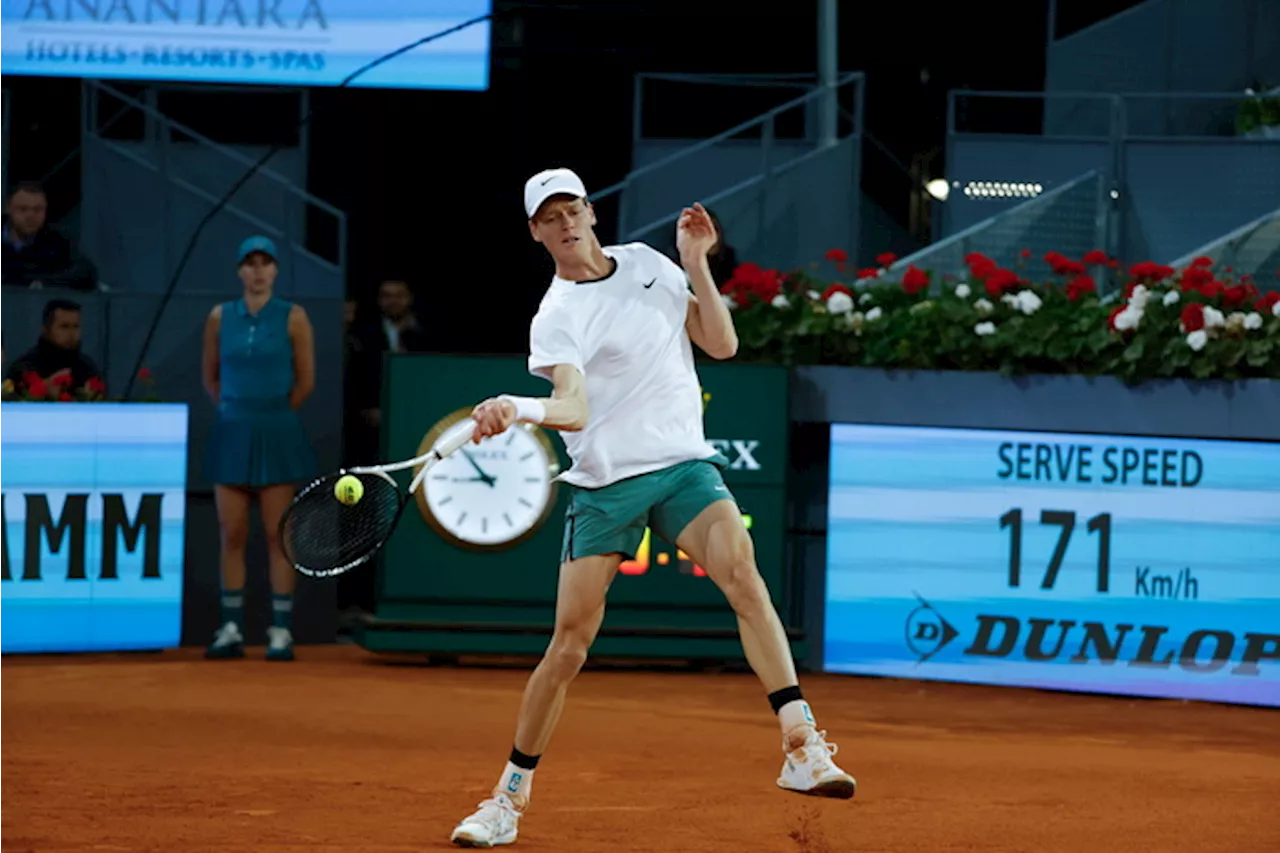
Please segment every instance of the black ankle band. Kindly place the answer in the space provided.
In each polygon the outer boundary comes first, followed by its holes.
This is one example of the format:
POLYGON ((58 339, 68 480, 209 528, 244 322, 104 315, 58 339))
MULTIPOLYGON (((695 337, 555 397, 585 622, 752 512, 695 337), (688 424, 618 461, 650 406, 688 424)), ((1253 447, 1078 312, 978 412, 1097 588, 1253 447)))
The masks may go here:
POLYGON ((777 714, 782 707, 791 702, 802 700, 803 698, 800 688, 796 685, 783 688, 768 695, 769 701, 774 713, 777 714))
POLYGON ((509 761, 519 768, 532 771, 535 770, 541 756, 530 756, 520 751, 513 746, 509 761))

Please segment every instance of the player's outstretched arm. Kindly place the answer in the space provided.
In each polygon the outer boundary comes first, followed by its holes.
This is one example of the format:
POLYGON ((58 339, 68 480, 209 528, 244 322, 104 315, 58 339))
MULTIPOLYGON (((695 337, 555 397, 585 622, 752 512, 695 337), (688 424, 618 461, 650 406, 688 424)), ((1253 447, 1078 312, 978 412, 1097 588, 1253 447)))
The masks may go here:
POLYGON ((731 316, 716 287, 707 260, 707 253, 716 240, 715 228, 708 213, 699 203, 683 211, 677 226, 677 244, 683 268, 693 288, 686 320, 686 329, 692 342, 713 358, 726 360, 737 353, 738 340, 731 316))
POLYGON ((478 405, 471 415, 477 422, 474 438, 477 442, 484 437, 503 433, 520 419, 560 431, 580 431, 587 425, 589 414, 584 379, 577 367, 567 364, 559 364, 550 370, 554 388, 551 398, 535 398, 504 395, 487 400, 478 405))

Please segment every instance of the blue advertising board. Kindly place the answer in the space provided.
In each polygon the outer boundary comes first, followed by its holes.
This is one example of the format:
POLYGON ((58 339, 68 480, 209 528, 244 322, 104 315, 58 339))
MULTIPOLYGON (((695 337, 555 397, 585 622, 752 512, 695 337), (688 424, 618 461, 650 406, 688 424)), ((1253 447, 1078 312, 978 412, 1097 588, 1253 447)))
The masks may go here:
MULTIPOLYGON (((0 0, 0 56, 6 74, 301 86, 334 86, 363 66, 417 40, 491 13, 492 0, 205 0, 0 0)), ((362 74, 350 86, 402 88, 486 90, 489 84, 490 24, 485 20, 404 53, 362 74)))
POLYGON ((3 579, 0 584, 0 651, 7 653, 162 649, 179 645, 182 606, 188 411, 184 404, 6 403, 0 406, 3 526, 3 579))
POLYGON ((1280 443, 1127 436, 836 424, 832 426, 823 668, 828 671, 1079 691, 1280 706, 1280 443))

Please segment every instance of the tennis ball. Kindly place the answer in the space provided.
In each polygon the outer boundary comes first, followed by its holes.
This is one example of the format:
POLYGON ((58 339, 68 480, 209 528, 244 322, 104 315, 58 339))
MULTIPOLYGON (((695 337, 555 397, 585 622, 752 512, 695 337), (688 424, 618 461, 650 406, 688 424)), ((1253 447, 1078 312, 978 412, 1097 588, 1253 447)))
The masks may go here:
POLYGON ((363 483, 356 477, 349 474, 341 477, 335 484, 334 493, 337 500, 346 505, 355 505, 363 496, 363 483))

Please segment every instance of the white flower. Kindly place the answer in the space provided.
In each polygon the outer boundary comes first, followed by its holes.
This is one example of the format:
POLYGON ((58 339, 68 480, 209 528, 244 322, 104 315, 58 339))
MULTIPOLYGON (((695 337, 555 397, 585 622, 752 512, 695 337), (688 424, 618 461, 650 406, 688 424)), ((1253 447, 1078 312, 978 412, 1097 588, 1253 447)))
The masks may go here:
POLYGON ((837 291, 828 298, 826 304, 829 311, 833 314, 847 313, 853 309, 854 305, 853 299, 847 294, 842 291, 837 291))
POLYGON ((1188 334, 1186 338, 1187 345, 1194 351, 1200 351, 1206 344, 1208 339, 1208 335, 1206 331, 1202 329, 1188 334))
POLYGON ((1015 308, 1018 306, 1018 299, 1014 294, 1006 293, 1001 296, 1001 301, 1002 303, 1015 308))
POLYGON ((969 297, 971 293, 971 289, 968 284, 961 283, 955 289, 955 294, 958 298, 965 299, 969 297))
POLYGON ((784 294, 778 294, 771 300, 771 304, 774 308, 781 309, 785 309, 789 307, 789 302, 787 298, 784 294))
POLYGON ((1145 285, 1139 284, 1133 290, 1128 301, 1129 306, 1136 308, 1140 311, 1145 308, 1150 298, 1150 293, 1148 289, 1145 285))
POLYGON ((821 295, 818 291, 814 290, 809 290, 806 295, 810 300, 815 301, 821 301, 821 295))
POLYGON ((736 309, 739 306, 731 296, 722 294, 721 298, 727 309, 731 311, 736 309))
POLYGON ((870 292, 865 292, 859 297, 858 304, 860 305, 864 305, 872 301, 874 295, 870 292))
POLYGON ((1226 317, 1226 326, 1229 331, 1234 332, 1238 332, 1244 329, 1245 323, 1245 314, 1236 310, 1226 317))
POLYGON ((865 315, 865 320, 868 322, 872 322, 878 319, 882 316, 882 309, 878 306, 870 309, 865 315))
POLYGON ((1259 312, 1254 311, 1245 316, 1243 325, 1246 330, 1255 330, 1260 329, 1263 325, 1263 317, 1259 312))
POLYGON ((1225 317, 1221 311, 1211 306, 1205 306, 1204 310, 1205 328, 1215 328, 1224 326, 1226 321, 1225 317))
POLYGON ((865 318, 862 312, 855 311, 848 316, 848 326, 854 331, 855 335, 860 336, 863 328, 865 318))
POLYGON ((1162 299, 1163 305, 1167 307, 1175 304, 1180 301, 1180 295, 1178 291, 1174 290, 1171 290, 1166 293, 1162 299))
POLYGON ((1030 290, 1022 290, 1015 296, 1015 307, 1023 313, 1027 315, 1033 314, 1042 306, 1043 301, 1037 294, 1030 290))
POLYGON ((1137 328, 1143 315, 1142 311, 1132 306, 1127 307, 1116 316, 1114 323, 1116 330, 1125 331, 1137 328))
POLYGON ((981 315, 985 316, 991 313, 994 307, 992 303, 985 298, 980 298, 973 303, 973 305, 976 311, 981 315))
POLYGON ((1276 317, 1280 317, 1280 301, 1278 301, 1272 305, 1272 314, 1276 317))
POLYGON ((994 323, 990 321, 986 321, 975 324, 974 331, 977 335, 982 336, 990 335, 995 333, 996 327, 994 323))

